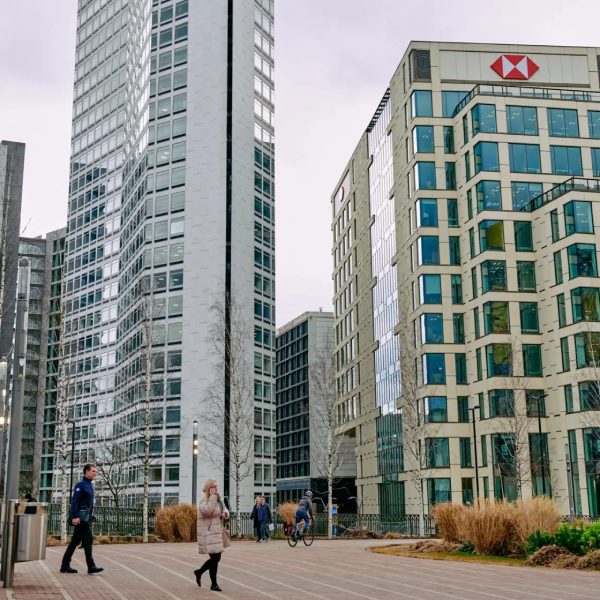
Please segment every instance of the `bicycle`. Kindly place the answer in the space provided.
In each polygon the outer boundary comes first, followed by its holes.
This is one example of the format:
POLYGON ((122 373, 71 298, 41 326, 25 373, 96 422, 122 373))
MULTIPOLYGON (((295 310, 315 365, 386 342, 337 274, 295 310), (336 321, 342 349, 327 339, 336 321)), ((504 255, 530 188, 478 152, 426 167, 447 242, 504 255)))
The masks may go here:
POLYGON ((287 541, 290 547, 295 547, 301 538, 305 546, 311 546, 314 540, 314 533, 311 520, 307 529, 301 534, 296 524, 292 524, 289 532, 287 537, 287 541))

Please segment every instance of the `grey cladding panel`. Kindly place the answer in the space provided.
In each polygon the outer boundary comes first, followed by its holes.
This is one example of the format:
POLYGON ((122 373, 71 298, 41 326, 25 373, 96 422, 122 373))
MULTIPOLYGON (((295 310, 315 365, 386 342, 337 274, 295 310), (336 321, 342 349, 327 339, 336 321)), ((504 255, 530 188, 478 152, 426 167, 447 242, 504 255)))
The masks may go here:
POLYGON ((431 80, 430 50, 418 50, 416 49, 411 51, 411 73, 412 77, 411 81, 417 81, 430 82, 431 80))

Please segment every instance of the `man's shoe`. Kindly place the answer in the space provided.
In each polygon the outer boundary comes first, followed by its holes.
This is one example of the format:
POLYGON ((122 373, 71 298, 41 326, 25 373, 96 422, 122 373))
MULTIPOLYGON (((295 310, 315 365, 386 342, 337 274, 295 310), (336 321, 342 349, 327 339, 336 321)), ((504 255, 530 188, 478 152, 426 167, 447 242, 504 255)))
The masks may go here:
POLYGON ((222 592, 222 589, 217 585, 219 584, 212 584, 210 589, 213 591, 222 592))
POLYGON ((61 566, 60 571, 62 573, 75 573, 79 572, 75 569, 67 565, 68 566, 61 566))
POLYGON ((194 571, 194 574, 196 578, 197 585, 200 587, 201 587, 201 578, 202 574, 203 574, 201 569, 198 569, 194 571))
POLYGON ((93 574, 102 572, 104 569, 101 567, 94 566, 94 567, 88 569, 88 574, 93 574))

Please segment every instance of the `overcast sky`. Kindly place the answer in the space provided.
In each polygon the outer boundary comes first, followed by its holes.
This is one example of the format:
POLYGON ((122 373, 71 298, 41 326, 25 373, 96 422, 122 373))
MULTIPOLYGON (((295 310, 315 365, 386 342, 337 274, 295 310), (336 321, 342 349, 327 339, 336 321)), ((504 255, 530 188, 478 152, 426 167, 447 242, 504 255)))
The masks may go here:
MULTIPOLYGON (((369 121, 409 41, 426 40, 600 46, 600 2, 596 0, 357 0, 275 0, 276 21, 277 257, 277 321, 279 326, 306 310, 331 310, 331 268, 330 195, 351 153, 369 121)), ((65 225, 75 36, 76 0, 0 0, 0 138, 27 143, 22 223, 26 235, 35 236, 65 225)))

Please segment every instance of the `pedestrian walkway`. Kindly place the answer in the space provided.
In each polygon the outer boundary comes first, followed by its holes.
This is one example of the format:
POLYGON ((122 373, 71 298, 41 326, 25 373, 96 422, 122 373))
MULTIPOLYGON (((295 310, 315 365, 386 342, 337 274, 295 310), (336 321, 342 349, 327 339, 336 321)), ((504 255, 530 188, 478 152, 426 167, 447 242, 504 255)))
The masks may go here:
POLYGON ((398 557, 370 553, 365 550, 368 546, 388 544, 388 541, 360 540, 315 541, 312 547, 298 546, 291 549, 285 541, 271 541, 266 544, 235 542, 225 552, 219 568, 219 583, 223 590, 221 594, 209 591, 208 573, 203 581, 207 588, 197 588, 193 572, 204 559, 198 554, 196 544, 163 544, 94 546, 96 563, 106 569, 102 574, 91 576, 86 575, 83 551, 78 550, 72 564, 80 573, 71 575, 58 573, 63 548, 48 548, 46 561, 16 564, 14 590, 0 592, 0 598, 15 600, 186 600, 206 597, 227 600, 341 600, 409 600, 587 600, 598 596, 600 573, 462 563, 398 557))

